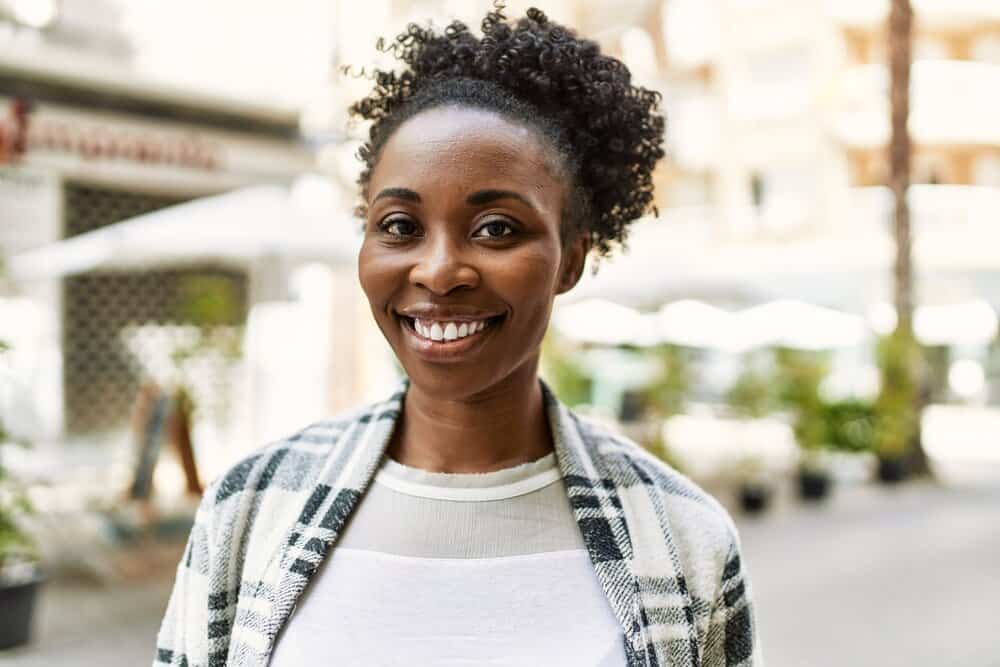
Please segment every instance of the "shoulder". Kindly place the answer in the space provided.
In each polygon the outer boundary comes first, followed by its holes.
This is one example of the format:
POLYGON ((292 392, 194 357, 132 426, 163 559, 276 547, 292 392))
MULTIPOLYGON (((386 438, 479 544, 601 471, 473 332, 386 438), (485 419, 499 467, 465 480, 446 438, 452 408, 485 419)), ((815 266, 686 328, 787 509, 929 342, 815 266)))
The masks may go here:
POLYGON ((371 403, 352 408, 306 425, 277 439, 264 443, 227 466, 206 486, 199 513, 221 512, 224 506, 242 504, 239 500, 267 494, 296 493, 311 489, 322 467, 323 462, 343 435, 350 430, 367 422, 378 410, 380 403, 371 403))
POLYGON ((613 431, 608 427, 578 417, 599 462, 611 479, 621 488, 626 489, 634 512, 644 511, 666 525, 675 544, 685 570, 697 587, 714 585, 740 549, 738 531, 729 513, 717 500, 689 478, 660 459, 631 439, 613 431))

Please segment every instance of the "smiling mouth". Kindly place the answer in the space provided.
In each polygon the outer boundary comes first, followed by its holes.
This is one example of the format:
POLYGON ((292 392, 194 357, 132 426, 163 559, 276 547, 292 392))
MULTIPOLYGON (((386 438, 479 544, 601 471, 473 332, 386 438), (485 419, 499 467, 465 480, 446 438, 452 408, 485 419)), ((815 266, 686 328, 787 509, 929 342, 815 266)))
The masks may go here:
POLYGON ((500 315, 478 320, 436 321, 410 317, 397 314, 398 318, 406 329, 420 341, 435 347, 464 347, 474 340, 481 338, 499 324, 505 315, 500 315))

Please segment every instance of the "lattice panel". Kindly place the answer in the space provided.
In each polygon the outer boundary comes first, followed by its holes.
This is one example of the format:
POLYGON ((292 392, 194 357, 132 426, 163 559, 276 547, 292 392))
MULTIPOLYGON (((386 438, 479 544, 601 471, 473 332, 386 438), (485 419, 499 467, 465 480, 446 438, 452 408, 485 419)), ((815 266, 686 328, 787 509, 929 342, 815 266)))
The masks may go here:
MULTIPOLYGON (((211 266, 197 269, 89 273, 64 280, 63 301, 64 399, 67 431, 73 434, 91 434, 117 430, 127 424, 140 384, 151 377, 161 381, 164 358, 192 331, 181 303, 182 294, 190 296, 191 281, 206 280, 229 286, 236 303, 230 318, 219 325, 240 325, 244 321, 247 305, 247 279, 245 273, 211 266), (160 350, 159 358, 144 357, 144 350, 160 350), (136 341, 136 331, 157 340, 136 341)), ((182 201, 177 198, 74 184, 65 185, 65 236, 72 236, 182 201)), ((195 402, 202 409, 221 408, 229 381, 223 358, 207 355, 187 365, 194 384, 195 402)))

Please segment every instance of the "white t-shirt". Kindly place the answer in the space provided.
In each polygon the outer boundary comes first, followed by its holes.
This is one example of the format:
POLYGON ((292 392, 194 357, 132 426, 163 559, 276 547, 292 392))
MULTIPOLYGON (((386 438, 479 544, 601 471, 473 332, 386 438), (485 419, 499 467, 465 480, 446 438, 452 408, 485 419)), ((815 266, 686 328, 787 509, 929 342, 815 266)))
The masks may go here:
POLYGON ((602 590, 576 524, 553 452, 541 459, 494 472, 478 474, 429 473, 385 458, 370 488, 307 587, 278 637, 270 667, 440 665, 619 667, 626 664, 621 629, 602 590))

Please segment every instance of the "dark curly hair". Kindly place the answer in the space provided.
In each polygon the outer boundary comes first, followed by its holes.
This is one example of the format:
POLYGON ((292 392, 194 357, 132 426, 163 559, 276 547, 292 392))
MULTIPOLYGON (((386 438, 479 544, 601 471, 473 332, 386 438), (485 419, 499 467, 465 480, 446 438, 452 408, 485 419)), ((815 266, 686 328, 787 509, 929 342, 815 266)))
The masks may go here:
MULTIPOLYGON (((663 154, 664 117, 657 112, 660 93, 631 85, 631 73, 621 61, 602 54, 596 42, 578 37, 574 31, 550 21, 543 12, 534 7, 514 23, 508 23, 502 2, 497 2, 482 22, 482 37, 475 37, 464 23, 453 20, 441 33, 412 23, 389 44, 379 39, 378 50, 390 52, 406 66, 402 71, 375 70, 371 75, 375 86, 369 95, 349 107, 351 115, 372 121, 367 142, 357 152, 365 166, 358 181, 363 199, 367 202, 369 180, 384 144, 403 122, 422 110, 443 106, 462 106, 493 111, 534 128, 558 154, 569 188, 562 228, 564 241, 575 233, 586 233, 596 254, 606 256, 614 243, 624 244, 628 225, 651 209, 654 213, 652 171, 663 154)), ((356 211, 363 217, 367 211, 363 202, 356 211)))

